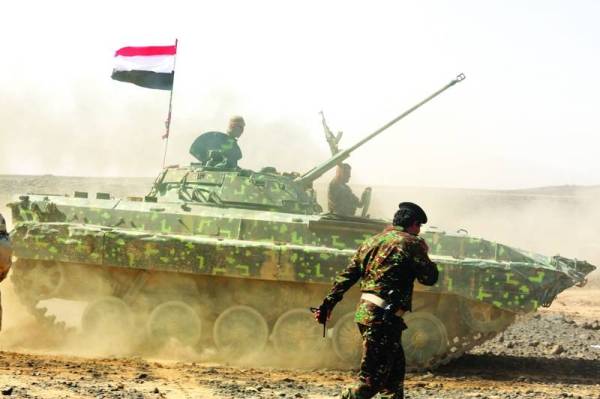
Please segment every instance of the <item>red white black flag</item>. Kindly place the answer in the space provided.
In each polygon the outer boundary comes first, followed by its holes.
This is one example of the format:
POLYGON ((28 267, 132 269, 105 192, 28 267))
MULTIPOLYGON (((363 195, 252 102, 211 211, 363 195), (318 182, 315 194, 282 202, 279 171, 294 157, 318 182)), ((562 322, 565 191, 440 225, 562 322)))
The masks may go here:
POLYGON ((172 45, 168 46, 125 47, 116 51, 114 59, 114 66, 111 78, 116 80, 135 84, 139 86, 153 89, 168 90, 172 90, 174 77, 175 57, 177 50, 177 45, 172 45))

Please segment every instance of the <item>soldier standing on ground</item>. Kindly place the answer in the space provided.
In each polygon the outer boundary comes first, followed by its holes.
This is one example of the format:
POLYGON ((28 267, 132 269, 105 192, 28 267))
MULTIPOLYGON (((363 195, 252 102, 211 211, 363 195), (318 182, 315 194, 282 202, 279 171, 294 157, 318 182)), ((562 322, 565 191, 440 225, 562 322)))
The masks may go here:
POLYGON ((424 285, 434 285, 438 278, 438 271, 435 263, 429 259, 427 243, 418 236, 421 225, 427 223, 427 217, 423 209, 414 203, 402 202, 394 216, 393 224, 382 232, 366 240, 358 249, 347 268, 336 277, 333 287, 317 310, 315 317, 322 325, 329 317, 334 307, 342 298, 345 292, 359 280, 362 293, 355 316, 363 341, 363 352, 357 386, 343 391, 341 399, 368 399, 379 393, 381 398, 390 399, 404 399, 403 386, 405 371, 405 359, 401 341, 402 331, 407 328, 402 318, 403 313, 411 310, 413 286, 415 278, 424 285))
POLYGON ((329 212, 339 215, 348 216, 354 216, 358 207, 364 206, 359 198, 355 196, 348 184, 351 176, 351 165, 344 163, 337 165, 335 177, 331 181, 328 188, 328 206, 329 212))
MULTIPOLYGON (((6 223, 2 215, 0 213, 0 281, 3 281, 6 277, 10 269, 12 262, 12 250, 9 237, 6 226, 6 223)), ((2 325, 2 315, 1 296, 0 299, 0 330, 2 325)))

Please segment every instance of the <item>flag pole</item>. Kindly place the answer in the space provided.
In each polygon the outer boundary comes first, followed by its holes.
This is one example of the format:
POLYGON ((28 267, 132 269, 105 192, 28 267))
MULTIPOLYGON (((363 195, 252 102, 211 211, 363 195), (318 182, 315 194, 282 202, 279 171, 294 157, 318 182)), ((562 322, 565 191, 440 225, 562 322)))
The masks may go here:
POLYGON ((168 112, 167 118, 165 124, 166 131, 162 138, 165 139, 165 144, 163 157, 162 168, 164 169, 165 165, 168 146, 170 129, 172 110, 173 89, 174 85, 175 71, 177 52, 178 38, 175 41, 175 50, 173 70, 173 81, 170 92, 168 112))

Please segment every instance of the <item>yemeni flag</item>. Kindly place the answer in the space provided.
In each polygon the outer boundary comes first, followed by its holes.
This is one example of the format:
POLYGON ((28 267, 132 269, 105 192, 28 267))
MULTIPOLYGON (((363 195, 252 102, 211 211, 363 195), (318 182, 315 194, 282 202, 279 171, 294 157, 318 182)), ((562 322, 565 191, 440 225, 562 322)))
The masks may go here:
POLYGON ((175 60, 177 49, 177 42, 175 45, 163 46, 129 47, 124 47, 116 51, 114 59, 114 66, 111 78, 119 81, 132 83, 139 86, 147 88, 165 90, 172 90, 174 78, 175 60))

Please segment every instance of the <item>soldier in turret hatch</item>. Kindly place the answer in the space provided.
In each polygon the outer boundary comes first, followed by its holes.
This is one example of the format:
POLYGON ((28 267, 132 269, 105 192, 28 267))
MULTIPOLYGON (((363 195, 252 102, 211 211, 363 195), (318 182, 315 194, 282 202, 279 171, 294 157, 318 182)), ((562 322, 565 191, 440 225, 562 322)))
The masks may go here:
POLYGON ((228 135, 233 138, 237 140, 242 134, 244 130, 245 126, 245 122, 242 116, 234 116, 230 118, 229 125, 227 132, 228 135))
POLYGON ((337 166, 335 177, 331 181, 328 188, 328 206, 329 212, 340 215, 347 216, 354 216, 357 208, 364 206, 362 202, 352 191, 348 185, 351 175, 351 165, 344 163, 337 166))
POLYGON ((230 119, 228 128, 226 134, 221 132, 213 131, 202 134, 195 140, 190 149, 190 153, 199 160, 206 166, 230 169, 234 169, 238 168, 238 161, 243 157, 237 141, 244 131, 245 123, 244 119, 240 116, 235 116, 230 119))
POLYGON ((242 153, 237 141, 242 134, 244 130, 245 126, 245 122, 242 116, 234 116, 230 118, 227 134, 228 136, 233 139, 232 141, 223 143, 221 151, 227 160, 227 167, 234 168, 238 167, 237 163, 242 157, 242 153))

